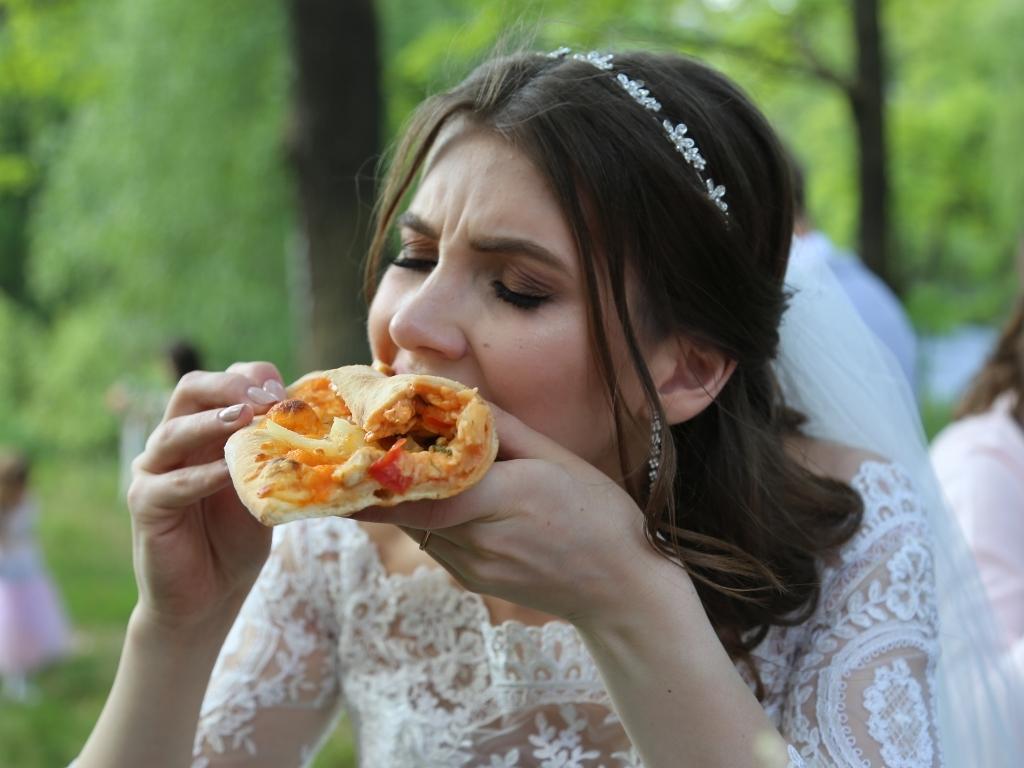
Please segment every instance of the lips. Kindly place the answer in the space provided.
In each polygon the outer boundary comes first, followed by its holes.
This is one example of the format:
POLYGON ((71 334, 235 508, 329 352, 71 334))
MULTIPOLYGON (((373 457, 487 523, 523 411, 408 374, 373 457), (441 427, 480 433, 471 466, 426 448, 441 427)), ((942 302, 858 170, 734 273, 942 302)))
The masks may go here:
POLYGON ((438 366, 420 365, 397 360, 391 364, 395 374, 409 374, 435 376, 454 380, 468 387, 480 387, 474 377, 462 375, 460 371, 454 367, 447 369, 438 366))

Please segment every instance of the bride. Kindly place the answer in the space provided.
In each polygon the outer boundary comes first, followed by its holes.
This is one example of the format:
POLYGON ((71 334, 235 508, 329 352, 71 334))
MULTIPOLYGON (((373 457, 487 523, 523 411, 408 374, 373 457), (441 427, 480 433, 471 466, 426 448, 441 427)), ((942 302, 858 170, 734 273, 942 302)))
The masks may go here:
POLYGON ((240 507, 221 459, 225 439, 284 395, 280 376, 270 363, 237 364, 224 372, 186 375, 136 467, 129 494, 139 595, 113 690, 77 766, 306 765, 342 710, 351 718, 363 766, 934 766, 1015 765, 1013 734, 1001 726, 1015 701, 988 655, 985 613, 928 471, 913 404, 835 287, 816 274, 785 275, 794 214, 787 161, 770 126, 737 86, 699 62, 671 55, 574 53, 564 50, 496 59, 418 109, 384 186, 369 267, 369 335, 374 356, 397 371, 438 373, 476 387, 495 406, 501 459, 477 486, 453 499, 283 525, 274 540, 240 507))

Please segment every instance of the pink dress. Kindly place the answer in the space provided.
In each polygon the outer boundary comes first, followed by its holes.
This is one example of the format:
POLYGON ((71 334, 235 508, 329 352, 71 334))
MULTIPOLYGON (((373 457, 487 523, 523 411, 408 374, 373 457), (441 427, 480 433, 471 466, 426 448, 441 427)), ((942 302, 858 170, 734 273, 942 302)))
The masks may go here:
POLYGON ((1011 415, 1016 400, 1010 393, 998 398, 987 412, 965 418, 948 426, 934 440, 931 450, 933 464, 948 501, 960 521, 969 545, 974 553, 982 578, 1000 624, 1007 647, 1014 655, 1020 668, 1024 670, 1024 431, 1011 415))
POLYGON ((37 550, 33 534, 35 511, 34 504, 27 497, 0 521, 0 676, 23 675, 64 655, 69 649, 69 628, 63 608, 37 550))

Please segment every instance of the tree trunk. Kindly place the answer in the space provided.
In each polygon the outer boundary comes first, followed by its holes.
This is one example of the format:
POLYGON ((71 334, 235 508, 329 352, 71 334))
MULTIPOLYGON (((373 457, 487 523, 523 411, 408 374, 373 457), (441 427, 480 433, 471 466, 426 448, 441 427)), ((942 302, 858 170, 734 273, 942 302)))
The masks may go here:
POLYGON ((896 277, 888 260, 889 233, 888 206, 887 157, 885 126, 883 44, 879 22, 879 0, 853 0, 853 9, 856 44, 856 83, 851 93, 851 105, 857 132, 859 191, 859 254, 866 265, 899 293, 896 277))
POLYGON ((379 81, 377 26, 373 0, 288 0, 294 74, 292 123, 287 148, 297 188, 299 230, 292 256, 300 339, 298 361, 304 371, 356 362, 368 362, 364 305, 360 297, 362 263, 369 240, 369 222, 374 193, 373 172, 379 147, 381 100, 379 81))

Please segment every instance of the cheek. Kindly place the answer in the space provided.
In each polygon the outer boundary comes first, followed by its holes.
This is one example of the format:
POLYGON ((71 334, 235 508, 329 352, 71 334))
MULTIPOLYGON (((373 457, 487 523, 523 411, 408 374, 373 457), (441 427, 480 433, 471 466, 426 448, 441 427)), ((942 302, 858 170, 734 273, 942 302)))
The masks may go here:
POLYGON ((520 337, 502 340, 496 335, 475 345, 494 401, 532 428, 544 434, 588 461, 603 467, 611 437, 611 418, 603 383, 591 355, 585 324, 574 319, 563 322, 553 322, 520 337))

